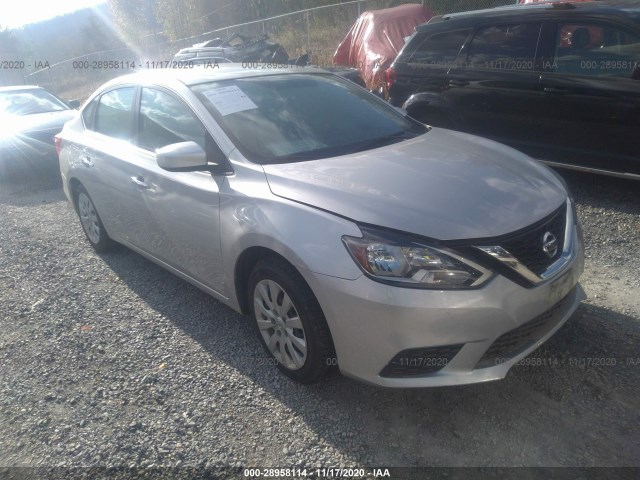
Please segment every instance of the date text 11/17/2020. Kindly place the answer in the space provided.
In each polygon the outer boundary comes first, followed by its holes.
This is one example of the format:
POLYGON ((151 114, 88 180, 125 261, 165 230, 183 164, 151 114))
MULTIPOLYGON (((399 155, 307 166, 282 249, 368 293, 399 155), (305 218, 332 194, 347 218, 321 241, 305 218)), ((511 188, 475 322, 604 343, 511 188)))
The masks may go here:
POLYGON ((72 62, 72 68, 80 70, 124 70, 147 69, 192 69, 197 66, 201 68, 220 68, 220 64, 216 60, 196 62, 189 60, 146 61, 142 62, 117 60, 80 60, 72 62))

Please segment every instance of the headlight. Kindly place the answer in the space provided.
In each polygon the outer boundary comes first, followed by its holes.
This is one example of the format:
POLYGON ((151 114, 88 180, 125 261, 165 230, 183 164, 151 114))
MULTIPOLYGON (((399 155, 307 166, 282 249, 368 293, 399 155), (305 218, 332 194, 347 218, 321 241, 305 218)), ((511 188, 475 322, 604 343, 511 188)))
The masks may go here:
POLYGON ((344 243, 353 258, 360 267, 370 278, 385 283, 392 283, 399 286, 414 288, 448 289, 478 287, 490 279, 493 273, 479 265, 450 251, 427 245, 423 241, 368 228, 361 227, 363 238, 347 236, 342 237, 344 243))

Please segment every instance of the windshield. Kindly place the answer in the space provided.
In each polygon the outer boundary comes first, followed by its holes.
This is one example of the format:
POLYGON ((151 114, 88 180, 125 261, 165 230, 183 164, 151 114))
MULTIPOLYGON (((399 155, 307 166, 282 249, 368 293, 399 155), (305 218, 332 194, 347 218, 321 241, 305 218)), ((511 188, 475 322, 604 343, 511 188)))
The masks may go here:
POLYGON ((33 89, 29 90, 16 90, 0 92, 0 112, 15 115, 26 115, 60 111, 69 109, 69 107, 53 95, 45 90, 39 89, 33 89))
POLYGON ((392 107, 348 81, 329 74, 305 74, 263 76, 205 83, 191 87, 244 156, 254 162, 264 164, 309 160, 346 154, 371 149, 417 136, 428 131, 427 127, 401 114, 392 107))

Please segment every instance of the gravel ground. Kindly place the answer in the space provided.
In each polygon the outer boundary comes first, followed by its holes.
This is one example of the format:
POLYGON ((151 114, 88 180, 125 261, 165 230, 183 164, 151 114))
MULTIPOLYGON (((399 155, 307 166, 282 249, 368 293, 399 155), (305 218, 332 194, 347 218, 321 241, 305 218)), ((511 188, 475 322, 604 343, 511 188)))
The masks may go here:
POLYGON ((22 178, 0 187, 0 467, 31 466, 92 466, 115 467, 184 466, 288 467, 299 466, 640 466, 640 322, 640 199, 638 183, 578 174, 564 174, 574 192, 587 243, 587 265, 582 281, 589 298, 566 325, 546 344, 499 382, 463 387, 414 390, 387 390, 364 385, 336 374, 322 385, 300 386, 282 377, 268 362, 246 319, 169 273, 127 249, 99 256, 90 248, 54 174, 22 178))

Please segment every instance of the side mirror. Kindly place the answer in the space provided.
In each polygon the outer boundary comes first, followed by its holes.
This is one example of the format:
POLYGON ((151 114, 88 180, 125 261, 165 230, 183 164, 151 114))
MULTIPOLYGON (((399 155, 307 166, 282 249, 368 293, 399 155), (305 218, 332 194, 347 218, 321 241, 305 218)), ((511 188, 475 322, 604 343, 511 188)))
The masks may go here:
POLYGON ((76 99, 73 99, 68 101, 68 105, 72 108, 74 109, 78 109, 80 106, 80 101, 76 99))
POLYGON ((159 167, 168 171, 195 171, 206 170, 215 165, 208 164, 206 152, 196 143, 192 141, 171 144, 156 150, 157 162, 159 167))

